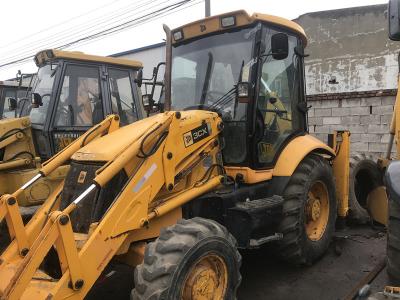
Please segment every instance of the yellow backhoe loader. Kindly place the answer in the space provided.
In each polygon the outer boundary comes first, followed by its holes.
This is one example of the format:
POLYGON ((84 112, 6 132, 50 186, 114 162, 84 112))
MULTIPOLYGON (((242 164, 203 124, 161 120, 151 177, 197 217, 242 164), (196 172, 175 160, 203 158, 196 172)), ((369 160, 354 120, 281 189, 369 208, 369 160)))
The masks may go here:
POLYGON ((241 258, 237 248, 253 249, 270 242, 276 243, 281 257, 295 264, 311 264, 325 252, 333 234, 337 217, 345 218, 348 211, 348 178, 349 132, 334 132, 327 145, 307 133, 307 108, 304 83, 304 51, 307 41, 304 31, 298 24, 279 17, 256 13, 250 16, 244 11, 237 11, 196 21, 171 31, 167 28, 165 102, 155 106, 164 107, 165 111, 120 128, 122 117, 111 115, 82 135, 44 163, 38 173, 12 193, 2 196, 0 202, 0 218, 6 220, 12 241, 0 257, 0 299, 80 299, 96 295, 96 289, 116 273, 112 266, 117 263, 135 267, 132 299, 234 299, 241 279, 240 270, 241 258), (59 184, 25 227, 19 211, 19 196, 69 161, 70 167, 65 180, 59 184))
MULTIPOLYGON (((51 157, 93 126, 103 120, 108 114, 119 114, 122 125, 126 125, 144 117, 144 111, 140 91, 134 81, 142 68, 142 63, 135 61, 123 59, 90 55, 79 52, 72 52, 49 49, 39 52, 34 59, 38 69, 37 76, 33 82, 29 97, 23 97, 17 101, 17 97, 6 99, 11 103, 8 117, 0 121, 0 195, 12 192, 29 179, 37 174, 41 166, 41 162, 51 157)), ((67 173, 68 166, 64 165, 57 169, 49 176, 40 180, 36 185, 29 188, 19 197, 18 202, 21 207, 29 207, 38 205, 48 198, 67 173)), ((33 209, 23 209, 24 213, 30 215, 33 209)))

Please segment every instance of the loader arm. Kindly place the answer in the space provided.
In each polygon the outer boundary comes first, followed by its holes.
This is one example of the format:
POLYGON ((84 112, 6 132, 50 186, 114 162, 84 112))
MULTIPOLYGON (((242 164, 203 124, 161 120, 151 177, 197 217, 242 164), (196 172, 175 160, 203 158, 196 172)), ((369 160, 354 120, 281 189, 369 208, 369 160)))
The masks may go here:
POLYGON ((223 178, 218 169, 211 166, 204 168, 202 163, 204 158, 213 157, 220 151, 218 139, 221 127, 221 121, 217 114, 203 111, 181 112, 170 112, 157 115, 128 126, 114 133, 109 131, 113 124, 109 118, 80 138, 43 165, 38 177, 46 176, 66 160, 84 160, 86 154, 100 148, 103 140, 105 144, 124 130, 135 135, 123 148, 119 148, 96 173, 90 185, 63 209, 60 208, 60 195, 63 183, 47 200, 28 225, 24 227, 17 212, 13 206, 17 207, 17 203, 9 205, 26 186, 33 183, 37 177, 11 195, 6 195, 1 198, 0 216, 5 216, 14 240, 1 256, 0 275, 0 289, 2 299, 63 299, 83 299, 107 265, 126 240, 134 240, 135 230, 148 227, 154 220, 170 212, 185 203, 213 189, 220 184, 223 178), (110 182, 122 169, 126 172, 129 179, 98 222, 91 224, 91 231, 82 247, 77 247, 71 216, 73 212, 80 209, 90 194, 100 190, 110 182), (59 279, 52 278, 39 269, 41 264, 54 244, 59 258, 62 275, 59 279), (200 129, 204 136, 190 145, 184 144, 184 136, 195 132, 200 129))
POLYGON ((25 117, 26 118, 21 118, 5 119, 0 121, 0 171, 5 171, 24 166, 33 166, 36 159, 36 155, 32 139, 32 135, 29 118, 25 117))

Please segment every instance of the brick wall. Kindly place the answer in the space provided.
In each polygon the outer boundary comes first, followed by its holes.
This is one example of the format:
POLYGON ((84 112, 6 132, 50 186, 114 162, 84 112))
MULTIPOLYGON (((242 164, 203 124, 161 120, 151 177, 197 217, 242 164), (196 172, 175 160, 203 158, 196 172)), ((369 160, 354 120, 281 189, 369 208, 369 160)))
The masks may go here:
POLYGON ((327 141, 327 134, 333 132, 333 130, 350 130, 351 134, 351 155, 362 153, 371 154, 375 156, 379 156, 386 152, 389 136, 389 129, 397 90, 377 90, 373 91, 344 93, 311 95, 307 96, 308 101, 308 105, 312 105, 308 113, 310 133, 325 142, 327 141))

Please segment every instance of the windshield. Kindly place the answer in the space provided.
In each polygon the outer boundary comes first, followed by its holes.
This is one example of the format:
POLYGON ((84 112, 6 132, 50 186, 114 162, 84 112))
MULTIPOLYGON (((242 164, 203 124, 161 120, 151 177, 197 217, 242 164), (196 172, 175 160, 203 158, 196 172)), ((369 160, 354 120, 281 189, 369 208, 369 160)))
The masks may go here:
POLYGON ((172 52, 171 95, 171 108, 175 110, 203 108, 219 110, 223 115, 224 120, 244 120, 246 117, 246 103, 238 103, 236 95, 236 86, 239 81, 249 81, 250 68, 252 65, 252 52, 255 28, 246 28, 232 32, 227 32, 196 40, 189 43, 173 47, 172 52))
POLYGON ((33 86, 32 92, 40 94, 43 104, 37 108, 31 107, 30 103, 22 103, 22 106, 27 106, 22 108, 22 115, 29 115, 33 124, 38 124, 42 125, 45 121, 50 100, 51 95, 56 72, 57 65, 51 65, 49 64, 39 68, 36 80, 33 86))

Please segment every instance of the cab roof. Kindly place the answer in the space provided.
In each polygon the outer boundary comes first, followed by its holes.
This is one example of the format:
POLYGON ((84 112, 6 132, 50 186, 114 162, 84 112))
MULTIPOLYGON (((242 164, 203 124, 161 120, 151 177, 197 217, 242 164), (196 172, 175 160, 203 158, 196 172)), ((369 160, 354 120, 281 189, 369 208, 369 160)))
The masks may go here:
POLYGON ((36 54, 34 59, 36 64, 38 67, 48 62, 58 59, 65 59, 82 61, 102 63, 107 64, 118 65, 138 69, 143 68, 143 64, 138 61, 127 59, 117 58, 86 54, 82 52, 76 51, 67 51, 52 49, 47 49, 41 51, 36 54))
MULTIPOLYGON (((259 13, 255 13, 250 15, 244 10, 239 10, 231 12, 205 18, 182 26, 172 30, 173 33, 182 30, 183 32, 183 40, 185 40, 214 32, 226 30, 232 28, 245 26, 259 21, 279 27, 283 27, 295 33, 301 37, 305 47, 307 43, 307 38, 304 29, 298 24, 290 20, 281 17, 259 13), (235 16, 235 25, 223 27, 221 20, 226 17, 235 16)), ((172 39, 173 44, 177 42, 172 39)))
POLYGON ((20 85, 18 81, 10 80, 3 80, 5 81, 0 80, 0 86, 10 87, 14 87, 18 88, 17 87, 26 88, 29 86, 23 83, 20 85))

